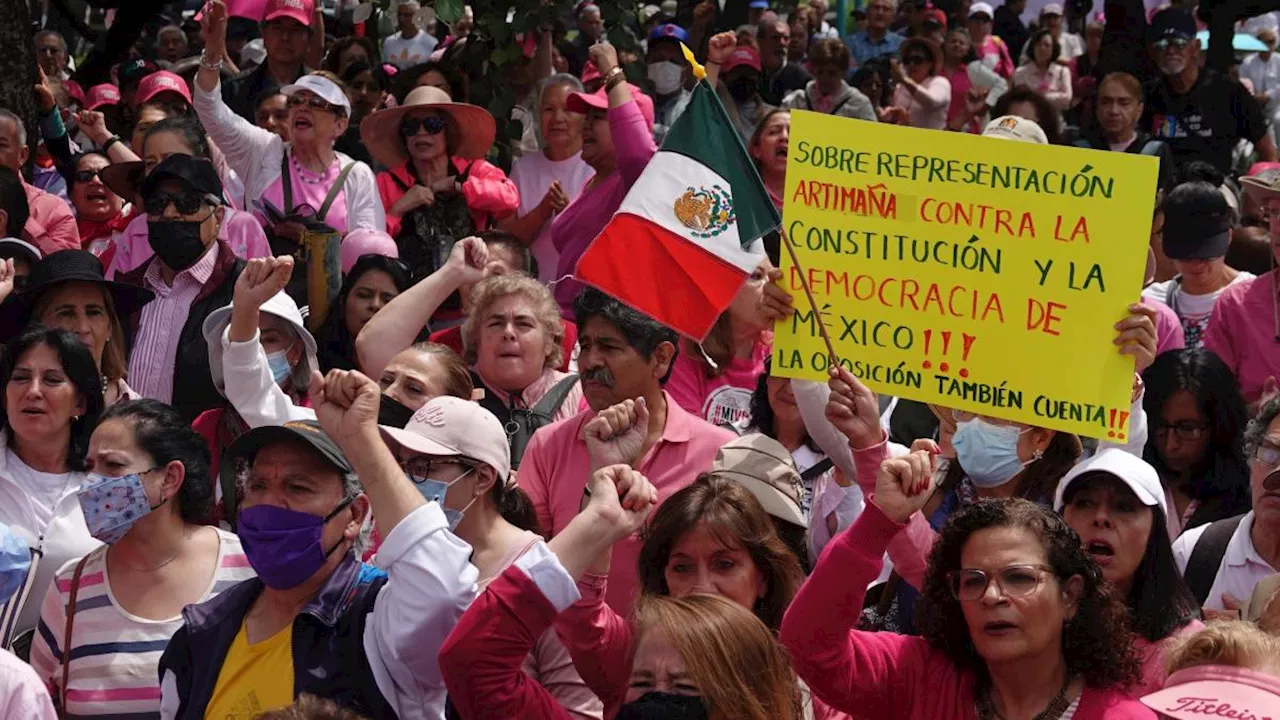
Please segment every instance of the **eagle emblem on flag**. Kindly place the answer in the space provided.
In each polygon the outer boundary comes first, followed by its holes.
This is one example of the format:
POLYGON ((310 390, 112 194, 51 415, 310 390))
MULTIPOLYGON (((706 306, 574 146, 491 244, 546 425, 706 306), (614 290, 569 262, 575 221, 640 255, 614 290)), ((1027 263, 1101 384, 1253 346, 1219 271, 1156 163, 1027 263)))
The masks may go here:
POLYGON ((677 218, 691 233, 694 237, 705 239, 714 237, 725 231, 735 220, 730 193, 718 184, 709 189, 705 187, 698 188, 688 187, 682 196, 675 200, 673 209, 677 218))

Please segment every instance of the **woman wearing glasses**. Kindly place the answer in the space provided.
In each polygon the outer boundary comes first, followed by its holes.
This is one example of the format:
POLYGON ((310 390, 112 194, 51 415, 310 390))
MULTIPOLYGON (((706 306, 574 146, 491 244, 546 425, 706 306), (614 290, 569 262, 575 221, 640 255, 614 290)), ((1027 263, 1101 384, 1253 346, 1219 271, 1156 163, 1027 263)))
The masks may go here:
POLYGON ((1213 353, 1203 349, 1182 349, 1161 354, 1143 374, 1146 389, 1144 407, 1153 428, 1142 455, 1159 472, 1169 513, 1168 522, 1169 538, 1173 540, 1186 530, 1247 512, 1250 508, 1249 467, 1242 445, 1242 438, 1248 419, 1248 412, 1234 377, 1225 364, 1213 353))
POLYGON ((504 172, 483 159, 495 140, 495 119, 481 106, 453 102, 445 91, 425 85, 410 92, 402 106, 373 113, 361 125, 362 138, 375 160, 388 169, 377 176, 377 188, 387 213, 387 230, 397 241, 401 259, 408 265, 414 278, 418 280, 443 266, 454 243, 517 211, 520 193, 504 172))
POLYGON ((891 68, 895 85, 892 104, 906 113, 906 125, 919 128, 934 129, 945 129, 952 91, 950 81, 939 74, 942 67, 942 56, 940 48, 930 40, 919 38, 909 38, 900 46, 901 61, 893 63, 891 68))
POLYGON ((233 112, 222 100, 219 71, 221 62, 208 59, 221 57, 226 44, 227 9, 220 0, 213 0, 202 22, 205 50, 195 84, 194 105, 203 125, 225 154, 231 166, 244 180, 247 199, 261 199, 259 219, 277 238, 276 249, 291 252, 305 228, 300 220, 316 220, 343 235, 357 228, 384 229, 385 219, 372 171, 368 166, 334 150, 334 145, 347 128, 351 114, 351 103, 337 78, 326 72, 311 73, 280 90, 288 98, 290 142, 286 144, 279 135, 258 127, 233 112))
POLYGON ((111 164, 111 160, 102 152, 86 152, 73 158, 73 170, 66 175, 71 202, 76 212, 76 218, 81 240, 81 248, 91 251, 100 256, 111 244, 113 235, 124 230, 130 218, 123 213, 124 200, 107 186, 102 178, 103 172, 111 164))
POLYGON ((1096 720, 1155 718, 1153 713, 1125 695, 1124 688, 1138 680, 1139 667, 1123 605, 1066 523, 1056 513, 1021 499, 984 500, 961 509, 948 522, 930 556, 920 602, 920 637, 855 630, 867 587, 880 573, 883 553, 908 520, 923 507, 933 488, 934 457, 925 450, 885 461, 877 471, 874 497, 850 529, 832 541, 786 613, 779 637, 791 653, 796 670, 817 695, 839 710, 862 717, 905 718, 1022 718, 1096 720))

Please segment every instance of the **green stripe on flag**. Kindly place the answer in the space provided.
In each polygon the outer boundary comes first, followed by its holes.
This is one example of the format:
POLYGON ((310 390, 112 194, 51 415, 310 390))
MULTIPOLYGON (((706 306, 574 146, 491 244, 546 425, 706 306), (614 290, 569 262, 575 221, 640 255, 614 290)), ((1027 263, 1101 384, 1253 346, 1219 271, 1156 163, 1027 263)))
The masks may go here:
POLYGON ((780 227, 781 219, 740 137, 715 93, 705 81, 699 81, 685 110, 670 127, 661 150, 682 154, 704 165, 730 182, 733 208, 740 240, 744 250, 757 239, 780 227))

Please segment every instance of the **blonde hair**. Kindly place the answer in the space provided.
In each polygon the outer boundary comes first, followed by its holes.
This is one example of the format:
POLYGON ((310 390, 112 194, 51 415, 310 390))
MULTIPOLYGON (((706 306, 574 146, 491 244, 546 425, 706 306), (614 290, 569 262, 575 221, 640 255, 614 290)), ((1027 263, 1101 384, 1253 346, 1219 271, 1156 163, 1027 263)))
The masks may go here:
POLYGON ((474 367, 478 359, 478 347, 480 331, 490 307, 497 300, 513 294, 521 295, 531 303, 534 315, 545 336, 549 351, 544 362, 544 368, 558 368, 563 362, 562 344, 565 332, 559 307, 549 289, 535 279, 523 273, 516 272, 489 276, 475 285, 470 296, 470 310, 462 328, 462 334, 464 347, 463 360, 474 367))
POLYGON ((803 715, 798 684, 787 654, 767 627, 748 609, 720 596, 694 594, 679 598, 651 595, 642 595, 636 610, 637 637, 655 628, 663 631, 682 658, 699 689, 711 720, 797 720, 803 715))
POLYGON ((1268 634, 1249 622, 1235 620, 1210 622, 1204 629, 1189 636, 1174 639, 1167 650, 1166 669, 1169 674, 1192 667, 1207 665, 1221 665, 1234 666, 1269 673, 1280 674, 1280 639, 1268 634))

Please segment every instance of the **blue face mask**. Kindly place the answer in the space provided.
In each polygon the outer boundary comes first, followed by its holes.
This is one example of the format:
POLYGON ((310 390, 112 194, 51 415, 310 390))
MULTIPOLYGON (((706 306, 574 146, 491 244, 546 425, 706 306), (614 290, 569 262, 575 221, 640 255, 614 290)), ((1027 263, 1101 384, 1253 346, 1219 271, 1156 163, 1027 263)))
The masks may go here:
POLYGON ((149 501, 140 475, 163 468, 154 468, 147 471, 114 478, 109 478, 97 473, 89 473, 78 492, 78 497, 86 523, 91 536, 108 545, 114 544, 123 538, 136 522, 165 503, 164 499, 153 507, 149 501))
POLYGON ((292 369, 287 356, 288 352, 292 349, 292 344, 290 348, 274 353, 270 353, 266 355, 267 362, 276 385, 280 385, 289 375, 292 369))
POLYGON ((27 542, 17 535, 6 525, 0 523, 0 604, 7 602, 22 586, 30 569, 32 554, 27 542))
POLYGON ((1018 440, 1023 431, 1015 426, 994 425, 979 418, 958 423, 952 442, 959 462, 965 473, 975 486, 982 488, 993 488, 1007 483, 1028 464, 1022 462, 1017 453, 1018 440))
POLYGON ((435 502, 439 504, 443 511, 449 524, 449 528, 452 532, 462 520, 466 511, 475 501, 475 497, 461 510, 454 510, 446 507, 444 503, 448 488, 475 470, 475 467, 471 467, 456 478, 448 483, 430 478, 426 478, 412 475, 410 477, 418 490, 428 502, 435 502))

